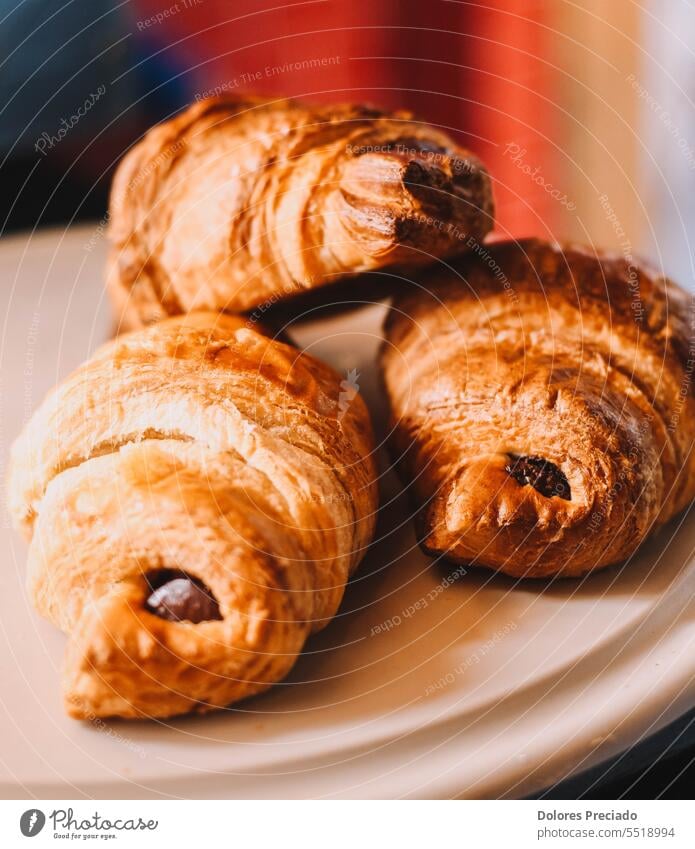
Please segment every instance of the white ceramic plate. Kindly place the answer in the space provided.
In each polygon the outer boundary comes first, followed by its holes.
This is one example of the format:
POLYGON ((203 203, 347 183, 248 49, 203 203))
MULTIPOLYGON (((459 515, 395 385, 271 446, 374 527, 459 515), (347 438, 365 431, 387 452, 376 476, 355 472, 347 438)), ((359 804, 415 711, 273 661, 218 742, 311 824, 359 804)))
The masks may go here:
MULTIPOLYGON (((695 702, 693 639, 695 635, 695 522, 684 516, 662 531, 631 563, 580 582, 520 583, 481 572, 458 575, 454 567, 435 566, 417 550, 407 503, 392 472, 384 476, 379 537, 349 590, 338 618, 311 642, 289 679, 269 693, 220 714, 161 723, 80 723, 64 718, 60 703, 59 673, 64 637, 31 611, 24 589, 25 546, 9 528, 3 503, 0 584, 0 796, 74 797, 377 797, 522 796, 623 749, 680 714, 695 702)), ((9 444, 47 389, 110 335, 110 318, 102 292, 104 244, 100 228, 84 227, 0 241, 2 292, 0 459, 4 474, 9 444)), ((374 364, 384 306, 376 305, 303 323, 292 330, 295 340, 343 372, 354 367, 379 427, 384 415, 374 364)))

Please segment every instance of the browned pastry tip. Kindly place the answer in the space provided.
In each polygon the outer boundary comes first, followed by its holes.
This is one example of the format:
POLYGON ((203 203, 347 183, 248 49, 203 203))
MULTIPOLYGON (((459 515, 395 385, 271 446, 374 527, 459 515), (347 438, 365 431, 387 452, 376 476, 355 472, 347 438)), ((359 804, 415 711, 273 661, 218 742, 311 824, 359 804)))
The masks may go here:
POLYGON ((354 274, 400 264, 421 265, 435 258, 460 253, 492 228, 493 207, 489 175, 479 160, 440 130, 417 121, 407 113, 388 113, 356 106, 311 106, 296 101, 229 98, 198 102, 177 117, 152 129, 125 157, 114 178, 110 208, 110 256, 107 289, 129 328, 199 308, 238 312, 261 307, 354 274))
MULTIPOLYGON (((374 145, 354 148, 355 156, 345 161, 339 182, 351 231, 363 244, 365 252, 377 255, 400 248, 426 249, 433 240, 430 231, 444 225, 445 239, 449 241, 459 240, 458 253, 466 248, 466 239, 478 240, 492 227, 492 202, 487 188, 488 180, 487 173, 478 159, 470 153, 430 142, 423 138, 401 136, 384 142, 374 150, 374 145)), ((442 249, 434 255, 447 254, 450 250, 442 249)), ((419 261, 411 256, 409 261, 419 261)))
POLYGON ((693 297, 644 263, 587 249, 528 240, 485 245, 447 269, 434 269, 418 278, 418 286, 395 297, 387 322, 382 367, 391 408, 394 454, 419 507, 418 522, 423 546, 430 554, 492 568, 517 577, 578 576, 628 558, 652 530, 670 518, 695 498, 695 398, 692 379, 695 360, 695 311, 693 297))
POLYGON ((371 539, 376 515, 376 475, 370 419, 360 396, 343 397, 340 376, 327 366, 291 347, 263 336, 245 320, 222 314, 198 312, 115 338, 48 396, 13 446, 9 490, 13 521, 30 541, 28 576, 30 599, 41 614, 69 634, 64 671, 65 707, 73 717, 166 717, 191 711, 206 712, 262 691, 286 675, 310 634, 326 625, 337 611, 345 586, 371 539))

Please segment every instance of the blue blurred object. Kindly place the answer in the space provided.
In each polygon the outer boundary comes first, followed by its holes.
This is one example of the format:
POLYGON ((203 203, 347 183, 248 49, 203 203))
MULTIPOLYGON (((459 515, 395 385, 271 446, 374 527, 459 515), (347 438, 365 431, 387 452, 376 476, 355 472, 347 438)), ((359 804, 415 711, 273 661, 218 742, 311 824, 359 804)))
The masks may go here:
POLYGON ((695 260, 693 256, 692 239, 695 222, 695 29, 692 5, 682 0, 662 3, 651 0, 649 5, 659 25, 645 27, 645 53, 648 58, 644 68, 644 103, 642 121, 642 134, 647 150, 643 169, 646 181, 644 192, 650 215, 652 244, 646 247, 669 275, 691 289, 695 288, 695 260))
POLYGON ((129 119, 128 110, 137 98, 133 79, 115 85, 111 82, 133 62, 129 43, 131 34, 126 18, 112 0, 93 0, 89 3, 74 0, 64 3, 29 0, 17 3, 0 0, 0 55, 5 57, 0 64, 0 116, 0 149, 4 154, 30 154, 42 132, 49 138, 56 138, 89 99, 95 98, 93 105, 67 131, 84 139, 92 138, 112 122, 129 119))
POLYGON ((0 127, 0 231, 84 217, 100 217, 105 209, 110 175, 120 156, 148 127, 182 107, 186 103, 185 76, 173 64, 171 50, 159 55, 138 31, 128 5, 110 0, 22 0, 0 0, 0 127))

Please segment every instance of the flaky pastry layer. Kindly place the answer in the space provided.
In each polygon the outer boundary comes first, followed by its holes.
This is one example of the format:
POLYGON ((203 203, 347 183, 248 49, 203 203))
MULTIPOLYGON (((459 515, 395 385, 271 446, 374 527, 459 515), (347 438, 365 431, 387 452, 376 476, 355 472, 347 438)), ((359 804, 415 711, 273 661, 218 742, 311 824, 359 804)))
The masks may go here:
POLYGON ((329 283, 343 276, 400 264, 420 264, 465 250, 468 241, 479 239, 492 228, 492 202, 489 176, 478 159, 434 127, 415 121, 409 112, 387 113, 360 106, 312 106, 296 101, 227 97, 198 102, 175 118, 153 128, 125 157, 115 176, 111 196, 109 232, 111 243, 108 284, 120 320, 129 328, 194 309, 242 311, 329 283))
POLYGON ((486 245, 450 267, 433 270, 418 280, 418 286, 396 298, 388 319, 381 363, 391 407, 394 453, 418 505, 421 539, 426 551, 458 561, 482 565, 516 576, 579 575, 628 558, 651 531, 677 513, 695 497, 695 405, 693 383, 695 362, 694 299, 654 270, 621 257, 531 240, 486 245))
POLYGON ((377 504, 371 425, 363 402, 329 367, 287 345, 271 340, 237 318, 209 313, 196 313, 120 337, 106 345, 46 398, 13 447, 9 494, 13 519, 31 541, 28 565, 30 597, 40 613, 69 634, 64 676, 65 702, 72 716, 162 717, 220 707, 263 690, 288 673, 309 634, 324 626, 337 611, 347 581, 371 540, 377 504), (200 580, 215 596, 222 619, 212 621, 168 621, 152 613, 145 604, 153 575, 172 568, 200 580))

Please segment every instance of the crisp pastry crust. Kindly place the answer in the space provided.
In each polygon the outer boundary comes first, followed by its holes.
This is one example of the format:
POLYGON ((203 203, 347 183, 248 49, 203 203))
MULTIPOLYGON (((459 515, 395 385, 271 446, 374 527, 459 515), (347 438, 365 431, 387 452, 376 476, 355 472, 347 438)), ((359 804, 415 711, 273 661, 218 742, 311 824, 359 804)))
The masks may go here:
POLYGON ((650 531, 673 516, 695 497, 695 402, 693 385, 695 362, 695 311, 692 297, 646 265, 634 266, 624 258, 530 240, 490 244, 452 266, 432 270, 409 292, 396 297, 387 322, 381 365, 391 406, 394 453, 418 503, 421 538, 426 551, 455 560, 489 567, 514 576, 577 576, 631 556, 650 531))
POLYGON ((408 112, 386 113, 360 106, 311 106, 295 101, 229 97, 198 102, 177 117, 153 128, 125 157, 114 178, 110 209, 111 250, 107 284, 118 314, 128 328, 194 309, 242 311, 319 286, 344 276, 397 264, 420 264, 465 250, 467 241, 480 239, 491 229, 493 212, 489 176, 478 159, 437 129, 414 120, 408 112))
POLYGON ((73 716, 165 717, 190 711, 203 712, 262 691, 289 672, 308 635, 328 623, 338 608, 346 583, 372 537, 377 506, 372 431, 362 398, 343 391, 340 378, 332 369, 292 347, 267 338, 238 318, 201 312, 120 337, 103 347, 45 400, 13 447, 9 491, 13 520, 31 540, 28 573, 31 599, 40 613, 69 634, 64 677, 66 707, 73 716), (149 576, 169 569, 182 570, 213 592, 222 619, 198 622, 165 620, 146 609, 149 576))

